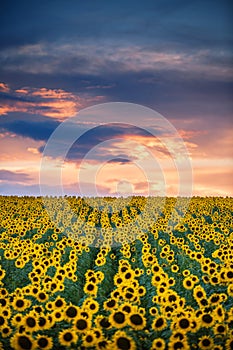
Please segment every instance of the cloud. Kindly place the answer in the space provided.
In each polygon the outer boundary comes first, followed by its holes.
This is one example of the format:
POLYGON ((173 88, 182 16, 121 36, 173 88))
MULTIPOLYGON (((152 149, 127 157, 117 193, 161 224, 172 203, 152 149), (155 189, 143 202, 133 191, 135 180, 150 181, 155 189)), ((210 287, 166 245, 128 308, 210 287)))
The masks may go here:
MULTIPOLYGON (((108 163, 112 163, 113 164, 117 163, 121 165, 129 163, 131 163, 131 160, 123 157, 121 156, 117 157, 119 158, 114 158, 108 161, 108 163)), ((126 155, 125 157, 127 157, 126 155)))
POLYGON ((5 93, 10 91, 8 90, 10 90, 8 85, 4 83, 0 83, 0 92, 4 92, 5 93))
POLYGON ((145 141, 148 137, 148 140, 154 137, 146 130, 133 125, 123 124, 110 123, 106 125, 101 125, 91 129, 86 132, 84 126, 80 125, 80 127, 84 128, 82 136, 74 143, 67 154, 67 159, 72 161, 82 159, 90 151, 92 150, 91 156, 93 160, 100 161, 104 162, 106 158, 108 160, 110 156, 114 157, 112 162, 126 163, 128 160, 124 157, 119 156, 119 151, 122 151, 119 145, 114 145, 114 140, 118 139, 124 141, 128 139, 136 140, 141 137, 144 137, 145 141), (112 148, 114 147, 118 150, 116 155, 112 148), (93 148, 98 145, 100 146, 96 150, 92 151, 93 148), (109 142, 107 144, 103 145, 100 144, 105 142, 109 142))
POLYGON ((39 140, 45 141, 49 138, 52 133, 59 124, 59 122, 51 119, 47 117, 36 117, 32 120, 28 119, 24 116, 25 120, 16 118, 14 117, 18 115, 17 114, 12 114, 2 121, 0 118, 0 128, 4 131, 10 132, 20 136, 32 138, 34 140, 41 141, 39 140))
POLYGON ((3 169, 0 169, 0 181, 19 183, 24 183, 31 179, 31 178, 27 173, 16 171, 18 172, 15 172, 3 169))
POLYGON ((34 154, 39 154, 40 153, 38 149, 37 148, 29 147, 27 148, 28 152, 30 152, 34 154))
MULTIPOLYGON (((0 52, 0 61, 4 67, 4 71, 10 72, 15 71, 36 74, 67 74, 71 75, 82 74, 96 76, 103 75, 115 72, 121 73, 128 72, 148 72, 175 71, 181 74, 187 73, 194 78, 204 76, 211 80, 220 79, 231 80, 233 73, 231 61, 233 56, 227 49, 221 51, 201 48, 195 51, 182 48, 158 47, 151 47, 150 45, 129 43, 125 44, 117 40, 113 42, 108 41, 101 43, 94 41, 86 43, 79 42, 77 43, 43 43, 21 47, 0 52), (6 62, 4 58, 10 54, 11 59, 6 62)), ((111 87, 112 83, 103 85, 97 84, 97 87, 102 88, 111 87)))
POLYGON ((82 97, 76 94, 59 89, 37 88, 30 88, 26 87, 17 89, 10 89, 10 87, 3 83, 1 83, 0 88, 0 98, 1 104, 0 111, 0 115, 6 115, 11 112, 24 112, 30 114, 39 114, 43 116, 46 116, 60 120, 73 116, 81 109, 95 102, 100 102, 102 97, 98 96, 84 95, 82 97))
MULTIPOLYGON (((59 39, 66 42, 70 40, 74 42, 80 41, 87 42, 91 39, 98 41, 108 40, 115 41, 119 38, 123 41, 152 44, 167 45, 172 46, 176 45, 190 47, 223 46, 230 38, 231 6, 229 1, 201 1, 189 2, 182 0, 159 0, 155 1, 149 0, 145 2, 128 0, 120 0, 116 2, 79 2, 71 0, 68 7, 63 1, 49 2, 42 1, 32 4, 22 0, 19 4, 16 0, 13 5, 5 2, 2 8, 3 15, 1 20, 0 41, 1 47, 8 48, 25 44, 30 45, 47 40, 50 43, 55 42, 59 39)), ((43 51, 38 50, 43 58, 43 51)))

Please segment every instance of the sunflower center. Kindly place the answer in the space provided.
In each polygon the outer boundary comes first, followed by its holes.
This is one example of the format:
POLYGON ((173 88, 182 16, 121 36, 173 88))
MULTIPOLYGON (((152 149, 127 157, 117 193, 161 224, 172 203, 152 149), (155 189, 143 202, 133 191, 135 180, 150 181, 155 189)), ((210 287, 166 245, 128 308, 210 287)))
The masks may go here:
POLYGON ((18 340, 18 343, 22 349, 29 350, 31 349, 32 345, 32 343, 28 337, 24 336, 20 336, 18 340))
POLYGON ((42 317, 40 317, 39 322, 39 326, 42 327, 46 324, 46 319, 42 317))
POLYGON ((109 321, 105 318, 103 318, 100 322, 101 327, 106 328, 108 328, 110 325, 109 321))
POLYGON ((24 306, 24 304, 23 300, 17 300, 16 302, 16 306, 20 308, 24 306))
POLYGON ((126 350, 130 349, 130 341, 126 338, 124 337, 120 337, 117 341, 117 345, 119 349, 126 350))
POLYGON ((36 323, 34 318, 30 317, 28 317, 26 321, 27 326, 30 327, 35 327, 36 323))
POLYGON ((121 324, 122 322, 123 324, 125 320, 125 316, 124 313, 120 312, 118 312, 114 314, 114 318, 113 316, 115 322, 121 324))
POLYGON ((107 302, 107 306, 111 308, 112 307, 114 307, 116 302, 114 301, 116 300, 111 300, 107 302))
POLYGON ((93 341, 93 337, 90 335, 89 334, 86 338, 86 340, 89 344, 90 343, 93 341))
POLYGON ((43 337, 44 338, 40 338, 38 341, 38 344, 40 348, 45 348, 48 344, 48 340, 47 339, 43 337))
POLYGON ((62 299, 61 301, 60 299, 56 301, 55 304, 57 307, 61 307, 63 304, 62 299))
POLYGON ((0 325, 1 327, 4 323, 4 319, 1 315, 0 317, 0 325))
POLYGON ((174 343, 174 349, 176 350, 184 348, 184 346, 182 342, 178 341, 179 342, 174 343))
POLYGON ((143 322, 143 320, 141 316, 137 314, 135 314, 131 316, 130 319, 133 324, 137 325, 141 325, 143 322))
POLYGON ((68 308, 66 312, 66 315, 71 318, 74 318, 77 314, 77 310, 73 307, 72 306, 68 308))
POLYGON ((64 340, 67 341, 71 341, 73 338, 72 334, 69 332, 68 332, 64 334, 64 340))
POLYGON ((208 339, 204 339, 202 342, 203 346, 207 347, 208 346, 210 345, 210 340, 208 339))
POLYGON ((221 324, 220 327, 219 325, 217 329, 219 333, 223 333, 225 329, 221 324))
POLYGON ((41 300, 45 300, 46 298, 46 297, 45 293, 39 293, 39 297, 41 300))
POLYGON ((76 327, 80 330, 85 330, 83 329, 87 328, 87 322, 85 320, 81 319, 82 320, 78 320, 76 323, 76 327))
POLYGON ((205 323, 211 323, 212 321, 212 317, 210 315, 206 314, 202 316, 204 317, 202 318, 205 323))
POLYGON ((189 321, 186 319, 181 319, 179 323, 181 328, 184 329, 188 328, 189 326, 189 321))
POLYGON ((163 319, 161 318, 160 318, 156 321, 156 325, 155 323, 156 327, 161 327, 164 323, 163 319))
POLYGON ((91 284, 90 283, 87 287, 87 290, 92 291, 94 288, 95 287, 91 284))

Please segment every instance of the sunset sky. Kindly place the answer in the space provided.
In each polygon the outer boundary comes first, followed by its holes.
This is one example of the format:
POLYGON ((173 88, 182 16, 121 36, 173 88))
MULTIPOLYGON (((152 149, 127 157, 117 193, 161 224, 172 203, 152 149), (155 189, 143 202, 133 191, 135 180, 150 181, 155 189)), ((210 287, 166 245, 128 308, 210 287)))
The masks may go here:
MULTIPOLYGON (((178 184, 179 173, 174 165, 174 156, 168 150, 170 144, 176 154, 174 138, 166 130, 158 129, 156 111, 174 128, 182 139, 192 166, 192 195, 207 196, 233 196, 233 110, 232 99, 233 67, 232 6, 230 1, 201 0, 193 1, 176 0, 116 1, 44 1, 11 1, 1 2, 0 41, 0 195, 40 195, 41 161, 44 149, 51 135, 61 123, 72 117, 76 118, 78 134, 84 134, 77 143, 73 144, 61 166, 62 170, 62 185, 64 194, 83 195, 125 195, 130 194, 179 195, 178 184), (109 111, 108 116, 92 115, 81 111, 85 108, 109 102, 122 102, 140 105, 155 111, 155 118, 144 118, 143 114, 134 113, 120 125, 116 116, 109 111), (160 131, 154 137, 154 130, 160 131)), ((53 172, 48 169, 46 187, 49 194, 56 194, 56 183, 53 177, 53 172)), ((59 153, 50 157, 51 164, 59 160, 59 153)))

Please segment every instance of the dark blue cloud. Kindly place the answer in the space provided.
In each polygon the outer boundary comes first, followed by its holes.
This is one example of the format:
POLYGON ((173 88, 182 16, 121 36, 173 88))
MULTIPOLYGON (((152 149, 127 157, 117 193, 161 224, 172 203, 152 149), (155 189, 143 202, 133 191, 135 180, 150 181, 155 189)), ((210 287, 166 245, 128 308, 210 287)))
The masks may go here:
POLYGON ((0 47, 9 47, 35 43, 40 41, 77 40, 114 40, 119 37, 122 41, 133 41, 137 43, 156 43, 162 45, 179 45, 191 47, 210 45, 224 46, 230 39, 232 6, 230 1, 226 0, 221 1, 209 0, 190 2, 183 0, 157 0, 137 1, 133 0, 107 1, 82 1, 70 0, 68 4, 65 0, 55 1, 38 1, 30 2, 26 0, 18 1, 1 2, 0 47))
POLYGON ((50 136, 59 124, 59 122, 55 120, 51 120, 51 118, 44 117, 37 115, 30 115, 19 113, 10 113, 6 118, 4 117, 0 119, 0 130, 5 131, 11 132, 23 137, 28 137, 38 141, 47 141, 50 136))

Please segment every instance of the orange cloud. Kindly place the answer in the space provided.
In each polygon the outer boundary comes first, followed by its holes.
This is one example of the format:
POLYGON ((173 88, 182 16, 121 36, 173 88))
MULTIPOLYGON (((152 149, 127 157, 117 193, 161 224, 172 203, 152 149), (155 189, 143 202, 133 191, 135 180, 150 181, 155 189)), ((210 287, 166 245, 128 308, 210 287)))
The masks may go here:
POLYGON ((0 91, 2 92, 6 92, 10 91, 9 86, 7 84, 3 83, 0 82, 0 91))
POLYGON ((6 95, 0 108, 0 115, 5 115, 11 112, 23 112, 33 114, 37 114, 61 120, 74 116, 81 109, 91 104, 95 103, 104 102, 104 96, 94 96, 88 95, 82 96, 69 92, 67 92, 61 89, 33 88, 24 87, 16 90, 11 90, 5 83, 0 83, 0 91, 6 92, 10 94, 10 98, 6 95))

